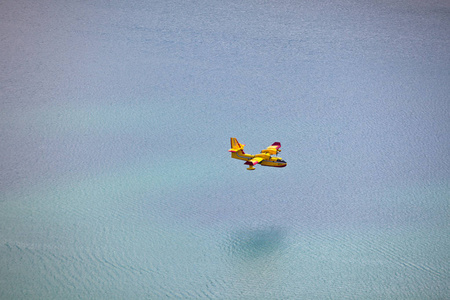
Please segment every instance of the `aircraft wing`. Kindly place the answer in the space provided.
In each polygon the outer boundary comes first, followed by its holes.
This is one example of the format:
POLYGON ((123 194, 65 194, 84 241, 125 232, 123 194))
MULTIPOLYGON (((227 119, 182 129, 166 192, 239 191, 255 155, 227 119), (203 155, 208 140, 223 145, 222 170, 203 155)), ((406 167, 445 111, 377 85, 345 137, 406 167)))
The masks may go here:
POLYGON ((278 149, 282 146, 281 145, 279 142, 274 142, 272 145, 261 151, 263 153, 267 153, 271 155, 277 154, 277 153, 281 151, 281 150, 278 149))
POLYGON ((259 163, 263 160, 265 160, 261 157, 257 157, 253 158, 244 163, 244 164, 248 165, 253 166, 259 163))

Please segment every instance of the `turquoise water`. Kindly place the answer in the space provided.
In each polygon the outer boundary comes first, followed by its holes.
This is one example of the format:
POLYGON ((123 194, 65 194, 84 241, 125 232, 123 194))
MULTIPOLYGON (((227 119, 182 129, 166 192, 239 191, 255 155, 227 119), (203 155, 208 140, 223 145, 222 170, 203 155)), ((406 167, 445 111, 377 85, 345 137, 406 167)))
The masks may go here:
POLYGON ((285 1, 209 2, 203 1, 61 2, 46 0, 38 3, 20 0, 2 2, 0 12, 1 55, 0 64, 0 299, 443 299, 450 298, 449 155, 450 6, 444 1, 380 1, 285 1), (237 137, 248 153, 256 153, 276 141, 281 142, 281 155, 288 165, 281 169, 258 166, 249 173, 241 161, 229 158, 229 137, 237 137))

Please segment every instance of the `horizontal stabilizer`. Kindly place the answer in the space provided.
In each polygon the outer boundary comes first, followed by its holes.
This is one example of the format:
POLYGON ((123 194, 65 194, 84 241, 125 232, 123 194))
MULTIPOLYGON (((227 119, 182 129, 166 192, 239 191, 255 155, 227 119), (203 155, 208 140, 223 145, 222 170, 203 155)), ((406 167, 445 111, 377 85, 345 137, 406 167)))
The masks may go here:
POLYGON ((230 139, 231 141, 231 150, 230 148, 229 152, 236 152, 240 150, 243 152, 243 151, 245 144, 240 144, 237 140, 236 138, 232 138, 230 139))

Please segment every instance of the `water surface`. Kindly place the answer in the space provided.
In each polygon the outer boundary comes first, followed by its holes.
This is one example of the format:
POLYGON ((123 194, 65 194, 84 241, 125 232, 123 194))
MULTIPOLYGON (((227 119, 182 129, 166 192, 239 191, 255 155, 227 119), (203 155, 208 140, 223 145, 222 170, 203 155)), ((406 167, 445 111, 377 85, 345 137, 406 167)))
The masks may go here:
POLYGON ((16 1, 0 3, 1 62, 0 66, 0 299, 175 299, 449 299, 449 185, 450 5, 445 1, 306 1, 139 1, 16 1), (248 153, 256 153, 278 140, 288 167, 280 169, 259 166, 252 172, 228 154, 230 137, 237 137, 248 153))

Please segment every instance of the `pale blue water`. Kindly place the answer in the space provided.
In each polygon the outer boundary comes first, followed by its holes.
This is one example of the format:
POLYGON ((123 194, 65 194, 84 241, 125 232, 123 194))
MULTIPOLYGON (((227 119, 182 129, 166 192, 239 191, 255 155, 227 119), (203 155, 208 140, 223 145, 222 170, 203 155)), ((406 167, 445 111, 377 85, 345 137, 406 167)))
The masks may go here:
POLYGON ((450 158, 450 4, 446 1, 348 1, 202 1, 1 1, 0 5, 0 299, 450 299, 449 240, 450 158), (229 158, 229 137, 236 137, 253 154, 278 140, 288 166, 283 169, 260 167, 250 173, 240 161, 229 158))

